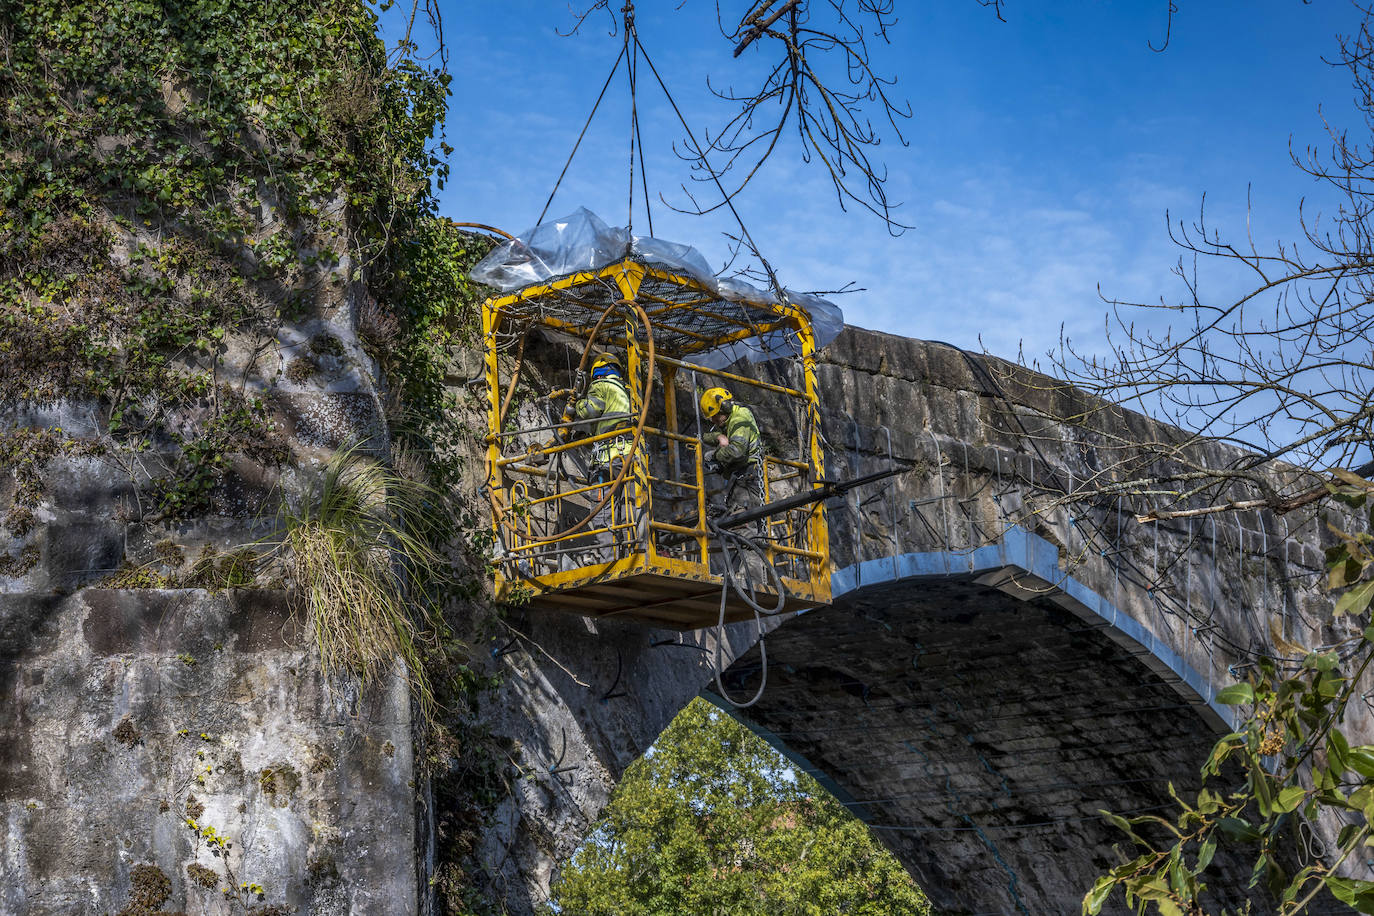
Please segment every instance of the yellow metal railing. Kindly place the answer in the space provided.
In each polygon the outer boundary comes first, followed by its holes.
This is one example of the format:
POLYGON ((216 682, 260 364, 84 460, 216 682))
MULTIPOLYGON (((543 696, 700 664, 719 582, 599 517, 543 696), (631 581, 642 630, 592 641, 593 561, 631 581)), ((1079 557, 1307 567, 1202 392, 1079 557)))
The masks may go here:
MULTIPOLYGON (((764 499, 767 504, 816 486, 823 475, 813 337, 804 312, 788 304, 751 304, 748 319, 732 318, 740 304, 715 301, 690 278, 628 260, 488 301, 483 308, 483 333, 486 344, 485 377, 491 402, 487 437, 487 488, 497 543, 497 595, 506 599, 519 587, 537 594, 570 594, 641 574, 695 582, 707 589, 720 584, 723 566, 711 523, 728 482, 705 471, 715 432, 702 430, 711 445, 679 431, 677 376, 682 370, 717 380, 744 394, 746 404, 770 397, 800 419, 795 457, 768 455, 763 460, 764 499), (620 486, 602 501, 607 483, 588 479, 586 464, 592 445, 628 435, 624 429, 594 435, 574 426, 565 440, 526 434, 505 414, 502 394, 516 391, 523 344, 513 367, 498 344, 539 327, 588 347, 612 347, 625 354, 633 416, 641 416, 648 379, 662 398, 661 425, 645 425, 620 486), (798 341, 800 378, 792 384, 777 384, 691 363, 692 353, 784 328, 798 341), (656 328, 684 343, 677 350, 645 348, 631 306, 599 338, 596 332, 616 301, 632 303, 646 282, 658 290, 641 297, 656 328), (701 296, 678 301, 664 297, 664 285, 701 296), (697 333, 714 326, 714 334, 697 333)), ((760 533, 763 552, 790 594, 819 604, 829 601, 829 559, 824 509, 819 503, 782 512, 740 528, 740 534, 760 533)), ((668 603, 669 598, 646 598, 646 605, 668 603)), ((689 598, 703 592, 693 584, 689 598)))
MULTIPOLYGON (((708 520, 721 509, 710 504, 713 497, 722 497, 729 481, 706 473, 702 441, 658 428, 646 427, 636 464, 617 493, 613 493, 592 524, 571 534, 548 537, 586 514, 607 483, 550 478, 548 467, 528 464, 529 451, 497 461, 503 511, 498 527, 509 535, 504 546, 505 564, 527 564, 507 572, 520 578, 564 572, 583 566, 600 570, 606 563, 622 561, 641 553, 669 572, 705 579, 720 576, 720 565, 708 520), (674 464, 686 472, 679 477, 669 475, 674 464), (672 461, 672 449, 685 451, 672 461), (536 565, 526 560, 537 556, 536 565)), ((825 551, 811 542, 812 529, 808 524, 811 506, 773 516, 761 523, 767 560, 788 580, 808 580, 808 565, 825 559, 825 551)), ((805 463, 767 455, 763 460, 765 501, 796 493, 805 483, 805 463)), ((623 432, 583 437, 540 450, 544 456, 588 448, 592 443, 622 436, 623 432)))

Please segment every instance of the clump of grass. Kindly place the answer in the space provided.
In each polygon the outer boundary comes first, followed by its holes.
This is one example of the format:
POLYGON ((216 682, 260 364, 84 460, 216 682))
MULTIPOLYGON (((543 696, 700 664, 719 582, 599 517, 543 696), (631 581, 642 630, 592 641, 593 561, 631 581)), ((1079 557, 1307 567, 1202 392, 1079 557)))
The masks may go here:
POLYGON ((448 560, 440 551, 435 534, 446 530, 443 502, 432 488, 395 472, 356 448, 341 449, 326 467, 315 489, 284 509, 282 528, 288 574, 309 617, 325 674, 344 672, 366 679, 400 662, 425 714, 432 712, 434 695, 425 671, 423 652, 438 630, 439 614, 433 594, 448 575, 448 560))

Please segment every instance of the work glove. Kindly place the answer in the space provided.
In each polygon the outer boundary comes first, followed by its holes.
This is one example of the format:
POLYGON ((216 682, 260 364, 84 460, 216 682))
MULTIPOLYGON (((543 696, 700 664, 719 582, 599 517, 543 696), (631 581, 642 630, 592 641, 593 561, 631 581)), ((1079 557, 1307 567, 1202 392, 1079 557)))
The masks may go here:
POLYGON ((573 384, 572 388, 574 392, 579 394, 584 391, 587 383, 587 377, 585 371, 580 368, 575 370, 573 384))

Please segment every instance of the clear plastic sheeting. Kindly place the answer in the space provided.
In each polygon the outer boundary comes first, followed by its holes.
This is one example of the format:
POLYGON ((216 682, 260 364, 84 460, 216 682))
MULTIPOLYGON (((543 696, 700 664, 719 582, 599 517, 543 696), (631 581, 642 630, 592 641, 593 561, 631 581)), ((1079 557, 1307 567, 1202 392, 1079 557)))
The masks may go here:
MULTIPOLYGON (((724 301, 777 304, 776 295, 737 278, 716 277, 705 258, 693 246, 644 236, 631 236, 626 228, 612 227, 586 208, 579 208, 570 215, 540 224, 501 244, 471 270, 469 277, 507 293, 580 272, 596 270, 628 257, 687 275, 724 301)), ((720 369, 742 359, 753 363, 794 355, 800 351, 790 332, 776 331, 692 355, 694 363, 720 369)), ((829 344, 844 326, 843 312, 837 305, 819 296, 783 290, 790 302, 808 312, 817 349, 829 344)))

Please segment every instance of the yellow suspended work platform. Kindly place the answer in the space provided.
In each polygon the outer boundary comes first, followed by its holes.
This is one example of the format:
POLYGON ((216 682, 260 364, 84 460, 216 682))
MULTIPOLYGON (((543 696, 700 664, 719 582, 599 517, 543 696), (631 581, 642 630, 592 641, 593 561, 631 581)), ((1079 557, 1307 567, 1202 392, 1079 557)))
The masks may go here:
POLYGON ((483 307, 486 388, 489 394, 486 477, 494 533, 497 598, 599 618, 626 619, 685 630, 717 624, 722 614, 729 623, 755 616, 755 605, 783 613, 830 603, 830 565, 825 510, 816 490, 824 489, 815 363, 816 339, 809 310, 741 284, 717 283, 697 272, 633 253, 608 264, 531 284, 487 301, 483 307), (732 528, 755 543, 752 549, 718 530, 720 492, 729 485, 707 466, 717 438, 696 409, 699 390, 722 385, 756 414, 767 447, 763 462, 764 517, 732 528), (622 429, 598 435, 572 417, 575 369, 540 365, 541 372, 563 388, 519 397, 527 342, 538 336, 543 353, 562 352, 570 364, 580 350, 582 370, 607 351, 621 359, 631 404, 622 429), (629 454, 613 480, 592 477, 588 457, 595 444, 614 441, 629 454), (749 350, 789 357, 766 363, 755 379, 717 367, 749 350), (732 569, 735 588, 725 587, 732 569))

